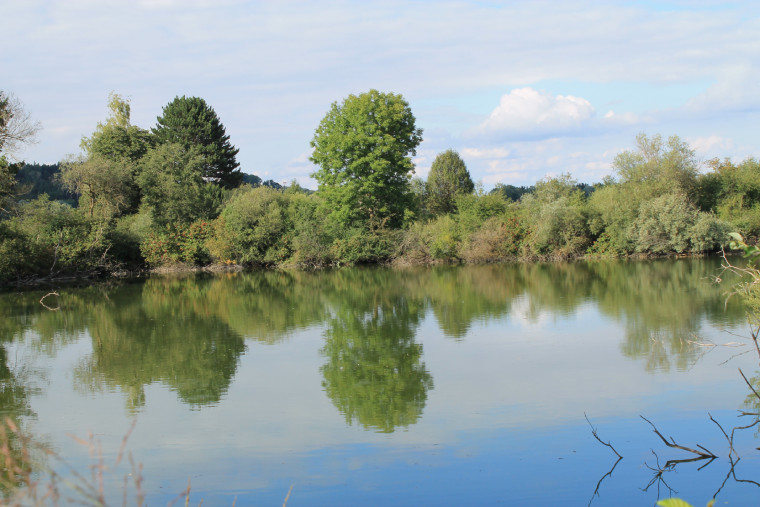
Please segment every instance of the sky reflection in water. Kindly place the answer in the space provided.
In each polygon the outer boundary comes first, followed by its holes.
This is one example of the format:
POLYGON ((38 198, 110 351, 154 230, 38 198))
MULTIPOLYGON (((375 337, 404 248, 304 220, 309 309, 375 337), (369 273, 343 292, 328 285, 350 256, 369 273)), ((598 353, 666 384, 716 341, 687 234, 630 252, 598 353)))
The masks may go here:
MULTIPOLYGON (((708 411, 728 429, 747 421, 736 417, 749 393, 735 368, 756 376, 757 360, 746 337, 743 311, 737 304, 724 305, 723 289, 709 283, 720 264, 712 259, 626 263, 621 262, 396 269, 355 269, 313 273, 276 272, 149 279, 144 282, 59 291, 61 311, 48 312, 37 303, 43 293, 0 295, 0 330, 6 352, 2 409, 21 417, 22 425, 73 463, 85 467, 86 453, 65 435, 93 431, 114 454, 134 415, 139 419, 128 447, 144 465, 149 503, 157 506, 175 497, 191 478, 194 498, 210 505, 281 503, 293 483, 289 505, 424 504, 502 503, 642 505, 670 495, 667 485, 697 505, 706 502, 719 489, 730 469, 726 440, 708 417, 708 411), (699 464, 683 464, 644 490, 655 474, 645 466, 691 456, 663 445, 640 414, 656 423, 661 432, 690 447, 700 443, 721 457, 699 472, 699 464), (625 458, 615 466, 616 456, 592 437, 584 413, 625 458), (742 347, 706 347, 694 344, 740 342, 742 347)), ((760 481, 754 429, 737 436, 737 477, 760 481)), ((730 479, 718 497, 742 505, 760 496, 760 486, 730 479)))

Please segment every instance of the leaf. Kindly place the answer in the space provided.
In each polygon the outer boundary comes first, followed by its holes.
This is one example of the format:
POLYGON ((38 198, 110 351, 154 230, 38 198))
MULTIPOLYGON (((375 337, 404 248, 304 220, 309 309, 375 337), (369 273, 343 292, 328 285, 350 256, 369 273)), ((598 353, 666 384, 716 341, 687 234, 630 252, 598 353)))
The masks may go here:
POLYGON ((744 243, 744 239, 741 234, 740 234, 736 232, 731 232, 727 234, 738 242, 740 243, 744 243))
POLYGON ((670 498, 658 501, 656 505, 663 507, 693 507, 692 505, 680 499, 676 498, 670 498))

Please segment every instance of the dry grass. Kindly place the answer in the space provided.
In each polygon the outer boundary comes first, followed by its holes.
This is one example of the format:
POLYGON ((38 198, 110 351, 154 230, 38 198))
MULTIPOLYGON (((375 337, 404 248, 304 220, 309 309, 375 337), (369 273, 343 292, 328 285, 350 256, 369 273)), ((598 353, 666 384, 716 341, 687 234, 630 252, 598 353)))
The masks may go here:
MULTIPOLYGON (((105 461, 101 444, 90 431, 86 440, 73 436, 74 441, 88 449, 91 461, 87 472, 79 471, 48 447, 34 440, 31 435, 21 430, 13 420, 7 419, 0 426, 0 459, 2 466, 0 473, 0 486, 3 504, 14 507, 69 504, 107 506, 105 487, 106 479, 113 476, 124 459, 127 441, 134 427, 135 421, 123 438, 115 462, 109 466, 105 461)), ((122 506, 132 502, 138 506, 144 506, 144 495, 142 491, 142 465, 136 464, 129 452, 130 471, 123 475, 122 506)))

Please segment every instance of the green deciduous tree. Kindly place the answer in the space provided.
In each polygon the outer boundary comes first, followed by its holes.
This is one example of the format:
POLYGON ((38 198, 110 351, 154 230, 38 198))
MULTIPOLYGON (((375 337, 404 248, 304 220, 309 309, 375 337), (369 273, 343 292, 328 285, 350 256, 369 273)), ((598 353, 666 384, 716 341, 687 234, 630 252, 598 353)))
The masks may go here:
POLYGON ((157 125, 153 130, 156 141, 160 144, 174 143, 182 145, 186 149, 194 148, 201 158, 204 179, 226 188, 238 187, 244 179, 235 156, 240 151, 232 145, 224 127, 213 108, 206 103, 203 98, 182 96, 176 98, 163 108, 163 115, 157 118, 157 125))
POLYGON ((143 194, 143 204, 149 208, 155 224, 162 227, 168 224, 188 224, 198 219, 210 219, 216 216, 222 201, 221 189, 215 185, 204 180, 205 160, 198 147, 188 148, 180 144, 170 143, 160 145, 150 150, 140 162, 141 169, 138 181, 143 194))
POLYGON ((83 138, 80 147, 89 155, 97 155, 114 160, 123 160, 135 162, 142 158, 150 147, 152 142, 150 131, 131 124, 131 107, 129 101, 112 92, 109 96, 108 107, 111 113, 108 119, 103 123, 98 123, 95 130, 91 136, 83 138))
POLYGON ((670 136, 666 143, 660 134, 649 137, 642 133, 636 136, 637 149, 633 151, 625 151, 617 155, 613 162, 613 168, 618 175, 622 183, 637 184, 637 191, 650 198, 674 191, 682 191, 690 201, 694 200, 696 190, 699 165, 695 153, 688 145, 677 136, 670 136))
POLYGON ((130 103, 117 94, 110 93, 108 107, 110 114, 105 122, 99 122, 90 137, 83 137, 80 146, 84 154, 79 156, 70 156, 60 164, 59 180, 65 189, 78 195, 80 199, 80 207, 85 209, 89 218, 97 218, 100 223, 104 223, 126 211, 136 209, 139 202, 139 190, 136 183, 137 163, 146 153, 151 144, 149 131, 130 124, 130 103))
POLYGON ((412 202, 409 182, 414 168, 411 158, 422 139, 422 130, 415 127, 415 119, 408 104, 401 95, 371 90, 358 96, 350 95, 341 103, 334 103, 316 130, 310 145, 315 149, 310 160, 321 168, 313 174, 319 183, 319 189, 331 211, 331 216, 344 226, 367 225, 372 228, 386 224, 390 226, 400 225, 412 202))
POLYGON ((733 225, 733 229, 748 237, 754 238, 760 235, 760 162, 753 158, 748 158, 736 166, 730 159, 714 159, 707 162, 713 171, 700 177, 700 203, 703 209, 716 212, 720 218, 729 222, 733 225))
POLYGON ((64 188, 80 196, 80 207, 85 209, 89 218, 108 220, 113 217, 129 206, 133 188, 132 164, 125 161, 110 159, 98 154, 92 154, 88 157, 81 157, 71 158, 62 162, 60 166, 60 180, 64 188))
POLYGON ((675 192, 683 196, 690 205, 696 203, 700 193, 698 177, 698 162, 693 150, 677 136, 672 136, 665 142, 660 134, 649 137, 642 133, 636 137, 636 149, 619 153, 613 161, 613 168, 618 177, 618 183, 611 179, 589 197, 590 218, 589 223, 591 232, 605 242, 604 248, 610 253, 620 254, 641 251, 638 234, 632 234, 631 229, 639 218, 639 212, 647 206, 650 201, 675 192))
POLYGON ((433 214, 441 214, 450 213, 456 210, 456 195, 473 193, 474 185, 464 162, 456 151, 450 149, 436 156, 427 179, 428 207, 433 214))
POLYGON ((663 253, 711 250, 718 247, 728 239, 729 225, 720 222, 711 214, 698 211, 682 193, 675 192, 655 198, 643 204, 637 219, 632 225, 629 234, 636 242, 636 250, 642 252, 663 253))

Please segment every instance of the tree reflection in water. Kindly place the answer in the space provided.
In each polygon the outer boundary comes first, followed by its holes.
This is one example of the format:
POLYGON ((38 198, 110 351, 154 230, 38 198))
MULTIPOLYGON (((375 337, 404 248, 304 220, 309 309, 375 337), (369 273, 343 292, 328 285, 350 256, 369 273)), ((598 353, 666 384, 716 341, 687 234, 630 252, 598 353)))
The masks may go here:
POLYGON ((325 392, 349 424, 357 422, 366 428, 382 432, 393 432, 396 428, 408 426, 417 422, 424 408, 428 390, 433 389, 433 381, 422 360, 422 345, 415 342, 416 330, 425 311, 423 300, 409 296, 404 284, 395 283, 400 279, 386 277, 378 279, 371 270, 345 271, 327 295, 335 310, 328 319, 323 354, 328 360, 321 368, 325 392))

